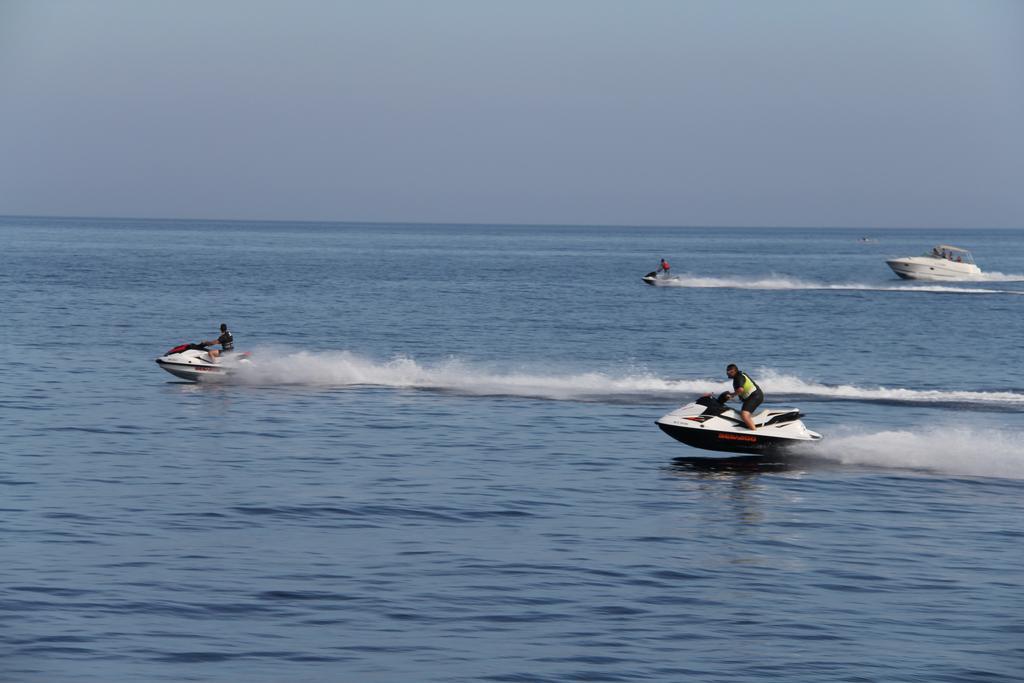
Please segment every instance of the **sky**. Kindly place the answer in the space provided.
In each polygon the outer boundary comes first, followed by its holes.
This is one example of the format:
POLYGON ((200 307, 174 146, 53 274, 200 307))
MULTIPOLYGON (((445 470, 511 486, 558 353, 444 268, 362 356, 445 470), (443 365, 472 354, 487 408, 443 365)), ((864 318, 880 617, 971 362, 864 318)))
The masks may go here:
POLYGON ((0 214, 338 221, 717 226, 1024 227, 1024 3, 1016 0, 397 0, 268 2, 259 0, 0 0, 0 214))

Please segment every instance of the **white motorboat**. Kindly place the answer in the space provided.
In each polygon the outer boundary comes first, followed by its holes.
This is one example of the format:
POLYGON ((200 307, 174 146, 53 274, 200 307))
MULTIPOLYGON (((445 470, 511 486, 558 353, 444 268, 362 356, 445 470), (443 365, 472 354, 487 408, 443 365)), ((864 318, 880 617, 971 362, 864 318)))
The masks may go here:
POLYGON ((978 279, 982 271, 975 263, 970 251, 958 247, 940 244, 935 246, 930 252, 921 256, 896 258, 885 261, 900 278, 923 280, 969 280, 978 279))
POLYGON ((821 434, 808 430, 800 419, 802 415, 797 408, 765 409, 753 415, 752 419, 757 429, 752 431, 745 426, 738 412, 726 406, 721 400, 725 394, 717 398, 709 396, 702 397, 658 419, 656 423, 666 434, 683 443, 698 448, 726 453, 715 457, 727 457, 731 454, 774 454, 796 445, 816 442, 822 439, 821 434))
POLYGON ((210 355, 205 345, 185 343, 173 348, 154 361, 162 368, 176 377, 192 381, 221 381, 237 373, 251 363, 249 352, 223 354, 215 361, 210 355))

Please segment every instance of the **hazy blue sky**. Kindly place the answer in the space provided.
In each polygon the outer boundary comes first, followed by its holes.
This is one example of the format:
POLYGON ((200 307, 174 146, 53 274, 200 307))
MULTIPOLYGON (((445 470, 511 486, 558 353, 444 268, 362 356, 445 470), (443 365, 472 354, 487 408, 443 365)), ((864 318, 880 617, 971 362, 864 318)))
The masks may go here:
POLYGON ((0 0, 0 214, 23 214, 385 221, 711 225, 1024 226, 1024 2, 916 0, 795 1, 411 0, 324 1, 0 0))

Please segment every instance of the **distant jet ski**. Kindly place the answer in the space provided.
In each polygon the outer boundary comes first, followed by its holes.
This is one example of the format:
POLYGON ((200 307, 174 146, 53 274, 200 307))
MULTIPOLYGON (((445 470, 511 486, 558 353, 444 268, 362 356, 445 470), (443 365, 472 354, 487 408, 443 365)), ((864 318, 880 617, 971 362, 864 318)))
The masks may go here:
POLYGON ((659 277, 657 271, 652 271, 641 278, 647 284, 654 286, 658 286, 673 283, 678 283, 682 281, 680 277, 676 276, 668 277, 659 277))
POLYGON ((251 364, 250 352, 221 354, 219 362, 214 363, 207 350, 205 345, 186 343, 173 348, 154 361, 162 368, 176 377, 192 381, 212 381, 222 380, 251 364))
POLYGON ((702 397, 658 419, 656 423, 665 433, 679 441, 692 447, 728 453, 763 454, 774 453, 802 443, 812 443, 822 439, 821 435, 807 429, 800 419, 802 414, 796 408, 764 409, 751 417, 758 429, 752 431, 744 425, 738 412, 728 407, 721 400, 725 394, 717 397, 702 397))

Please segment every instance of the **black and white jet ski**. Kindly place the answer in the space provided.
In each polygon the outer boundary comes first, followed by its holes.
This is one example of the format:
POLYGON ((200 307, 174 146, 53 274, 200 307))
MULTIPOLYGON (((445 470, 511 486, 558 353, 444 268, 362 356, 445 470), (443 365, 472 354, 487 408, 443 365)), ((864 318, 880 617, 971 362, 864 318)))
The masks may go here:
POLYGON ((645 283, 654 286, 659 286, 678 283, 681 282, 681 278, 677 276, 659 276, 657 271, 652 271, 641 278, 645 283))
POLYGON ((217 363, 213 361, 205 345, 187 343, 174 347, 154 361, 163 369, 180 378, 192 381, 212 381, 222 380, 238 372, 251 363, 250 352, 221 354, 217 363))
POLYGON ((800 419, 800 410, 793 408, 765 409, 751 416, 758 429, 752 431, 744 425, 739 412, 728 407, 720 400, 724 395, 717 398, 709 396, 700 398, 658 419, 656 423, 665 433, 683 443, 697 448, 728 453, 762 454, 775 453, 798 444, 813 443, 822 439, 821 435, 807 429, 800 419))

